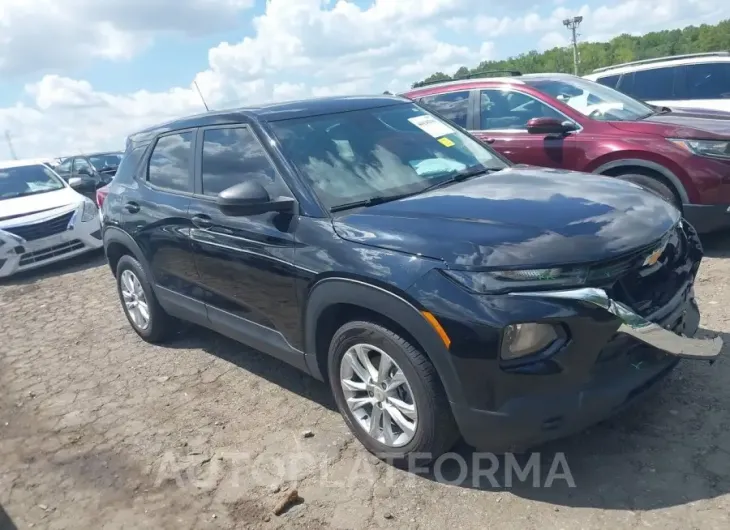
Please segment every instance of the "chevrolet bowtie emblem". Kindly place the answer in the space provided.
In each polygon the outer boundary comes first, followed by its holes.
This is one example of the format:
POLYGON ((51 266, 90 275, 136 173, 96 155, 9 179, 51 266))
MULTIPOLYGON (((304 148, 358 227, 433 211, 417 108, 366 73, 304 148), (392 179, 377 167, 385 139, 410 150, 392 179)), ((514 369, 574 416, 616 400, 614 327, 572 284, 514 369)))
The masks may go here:
POLYGON ((664 249, 663 248, 659 248, 650 254, 644 261, 643 265, 646 266, 651 266, 653 265, 658 261, 662 254, 664 249))

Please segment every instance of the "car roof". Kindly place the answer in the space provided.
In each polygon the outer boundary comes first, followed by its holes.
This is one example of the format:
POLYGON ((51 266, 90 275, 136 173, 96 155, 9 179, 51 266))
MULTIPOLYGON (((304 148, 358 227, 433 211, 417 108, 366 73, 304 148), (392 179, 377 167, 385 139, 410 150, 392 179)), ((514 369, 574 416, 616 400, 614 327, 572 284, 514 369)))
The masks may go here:
POLYGON ((432 92, 437 93, 442 92, 444 88, 452 89, 450 88, 468 90, 487 86, 509 84, 519 86, 524 86, 529 84, 525 81, 538 80, 575 79, 575 75, 564 73, 531 73, 517 76, 501 77, 487 77, 453 80, 427 85, 420 87, 414 88, 403 93, 404 94, 424 94, 432 92))
POLYGON ((0 169, 6 169, 18 167, 22 167, 48 164, 51 161, 44 159, 26 159, 22 160, 12 160, 0 161, 0 169))
POLYGON ((675 58, 669 57, 652 60, 634 62, 616 65, 612 67, 603 68, 585 76, 586 79, 594 80, 599 78, 633 72, 660 68, 685 66, 687 65, 711 63, 730 63, 730 56, 718 54, 709 54, 700 56, 688 56, 684 58, 675 58))
POLYGON ((409 102, 407 98, 391 95, 378 95, 374 96, 337 96, 264 104, 255 106, 208 112, 192 116, 181 118, 145 129, 130 135, 130 140, 135 143, 149 140, 160 133, 194 127, 200 127, 241 123, 243 121, 255 121, 272 122, 285 120, 389 106, 409 102))

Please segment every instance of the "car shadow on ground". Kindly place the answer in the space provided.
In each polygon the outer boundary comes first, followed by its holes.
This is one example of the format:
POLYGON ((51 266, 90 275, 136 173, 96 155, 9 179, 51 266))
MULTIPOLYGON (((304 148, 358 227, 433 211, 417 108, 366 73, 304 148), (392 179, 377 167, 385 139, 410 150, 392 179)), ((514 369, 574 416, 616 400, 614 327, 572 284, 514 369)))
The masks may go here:
POLYGON ((34 283, 45 278, 79 272, 106 264, 106 260, 104 254, 103 249, 97 249, 68 259, 63 261, 53 263, 34 269, 17 273, 12 276, 4 278, 0 278, 0 286, 11 285, 25 285, 34 283))
MULTIPOLYGON (((716 466, 717 461, 729 462, 730 445, 717 440, 717 433, 730 429, 730 411, 724 402, 729 393, 724 382, 730 379, 730 362, 721 358, 716 364, 687 360, 642 401, 617 416, 574 436, 548 443, 528 453, 509 455, 488 455, 460 442, 442 463, 414 472, 413 476, 461 487, 492 492, 505 492, 532 500, 568 507, 596 507, 615 510, 645 510, 682 505, 701 499, 718 497, 730 491, 730 463, 724 465, 725 472, 716 466)), ((180 348, 199 348, 333 411, 336 407, 328 386, 284 363, 209 330, 192 327, 167 345, 180 348)), ((730 345, 730 335, 701 328, 698 334, 704 337, 722 336, 726 345, 730 345)))
POLYGON ((701 240, 705 254, 705 256, 715 258, 725 258, 730 257, 730 232, 719 232, 701 236, 701 240))
POLYGON ((0 503, 0 530, 17 530, 17 526, 13 522, 10 517, 6 512, 0 503))
POLYGON ((166 347, 179 348, 199 348, 208 353, 233 364, 276 385, 286 389, 331 410, 336 411, 336 406, 328 385, 289 365, 272 357, 210 330, 190 324, 184 328, 176 338, 165 344, 166 347))

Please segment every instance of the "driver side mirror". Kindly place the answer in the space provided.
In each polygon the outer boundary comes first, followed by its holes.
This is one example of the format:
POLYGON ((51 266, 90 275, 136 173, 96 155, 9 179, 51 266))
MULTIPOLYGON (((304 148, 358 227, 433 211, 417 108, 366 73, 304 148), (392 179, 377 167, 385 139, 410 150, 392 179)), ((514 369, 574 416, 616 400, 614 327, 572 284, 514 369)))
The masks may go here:
POLYGON ((563 121, 553 118, 540 117, 531 119, 527 122, 527 131, 531 134, 555 134, 562 135, 577 130, 577 126, 572 122, 568 120, 563 121))
POLYGON ((297 204, 294 199, 287 197, 271 198, 265 187, 254 176, 250 176, 245 181, 230 187, 219 193, 216 200, 217 206, 225 215, 236 216, 243 216, 254 215, 271 212, 284 212, 295 213, 297 204))
POLYGON ((69 178, 67 182, 71 188, 80 193, 91 192, 95 191, 96 187, 96 183, 92 177, 86 176, 82 176, 78 177, 73 177, 69 178))

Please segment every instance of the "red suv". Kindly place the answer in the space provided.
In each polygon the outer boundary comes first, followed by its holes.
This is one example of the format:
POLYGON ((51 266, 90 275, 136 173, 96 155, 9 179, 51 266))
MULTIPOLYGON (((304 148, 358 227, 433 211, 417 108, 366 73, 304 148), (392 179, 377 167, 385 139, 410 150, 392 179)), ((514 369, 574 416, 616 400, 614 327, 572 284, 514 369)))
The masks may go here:
POLYGON ((730 227, 730 114, 713 111, 682 111, 650 106, 606 86, 568 74, 528 74, 496 78, 482 77, 440 83, 413 89, 403 95, 421 103, 490 144, 513 162, 555 168, 603 174, 632 181, 661 195, 682 210, 684 216, 700 232, 706 233, 730 227))

